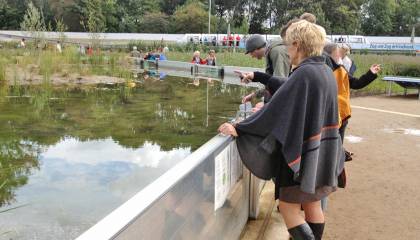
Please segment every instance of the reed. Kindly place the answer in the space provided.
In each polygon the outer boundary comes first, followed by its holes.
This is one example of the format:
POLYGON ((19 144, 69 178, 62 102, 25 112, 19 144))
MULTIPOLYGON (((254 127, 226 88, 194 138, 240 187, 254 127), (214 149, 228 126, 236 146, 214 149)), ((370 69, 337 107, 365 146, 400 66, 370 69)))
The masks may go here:
POLYGON ((6 81, 6 70, 7 66, 6 61, 2 58, 0 58, 0 83, 6 81))

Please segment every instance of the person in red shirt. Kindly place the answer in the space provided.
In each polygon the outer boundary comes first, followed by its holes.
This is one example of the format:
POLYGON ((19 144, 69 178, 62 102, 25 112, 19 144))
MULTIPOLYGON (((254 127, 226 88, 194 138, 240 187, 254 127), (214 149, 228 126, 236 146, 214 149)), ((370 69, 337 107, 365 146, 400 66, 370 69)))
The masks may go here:
POLYGON ((224 35, 222 45, 225 46, 227 45, 227 37, 225 36, 224 35))
POLYGON ((238 48, 241 38, 238 34, 236 37, 236 45, 238 48))
POLYGON ((195 51, 193 55, 193 57, 191 63, 204 65, 207 64, 207 63, 208 62, 200 57, 200 53, 199 51, 195 51))
POLYGON ((233 33, 231 36, 230 34, 228 38, 229 40, 229 46, 233 46, 233 42, 234 40, 233 33))
POLYGON ((93 54, 93 50, 92 46, 88 46, 87 50, 87 54, 88 56, 92 56, 93 54))

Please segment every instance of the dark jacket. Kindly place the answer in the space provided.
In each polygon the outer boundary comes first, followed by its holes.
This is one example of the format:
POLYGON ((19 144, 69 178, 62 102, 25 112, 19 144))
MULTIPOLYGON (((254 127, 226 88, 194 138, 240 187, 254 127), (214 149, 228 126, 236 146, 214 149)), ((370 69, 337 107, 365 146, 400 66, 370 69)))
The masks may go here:
POLYGON ((304 60, 294 71, 289 78, 275 93, 270 102, 259 111, 247 119, 237 124, 236 129, 239 135, 237 141, 238 149, 242 160, 254 175, 266 179, 275 176, 276 170, 279 165, 279 161, 285 161, 287 165, 293 172, 294 181, 299 182, 301 190, 308 193, 314 193, 316 188, 324 186, 337 186, 337 177, 342 171, 344 164, 344 154, 340 137, 338 131, 339 123, 337 101, 337 86, 331 70, 324 63, 325 59, 321 57, 312 57, 304 60), (277 157, 277 153, 282 155, 282 159, 277 157))
POLYGON ((265 73, 259 72, 254 72, 254 77, 253 82, 257 82, 261 83, 265 86, 265 90, 266 90, 270 93, 271 97, 276 92, 278 88, 280 88, 282 84, 283 84, 287 81, 287 77, 278 77, 270 75, 265 73))

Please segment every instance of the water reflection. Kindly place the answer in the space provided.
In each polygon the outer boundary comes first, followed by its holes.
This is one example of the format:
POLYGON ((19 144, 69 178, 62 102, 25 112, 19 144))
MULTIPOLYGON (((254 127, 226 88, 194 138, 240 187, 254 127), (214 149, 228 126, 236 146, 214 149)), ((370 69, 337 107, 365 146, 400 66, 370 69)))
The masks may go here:
POLYGON ((0 142, 0 207, 14 202, 16 189, 26 184, 28 180, 28 176, 34 169, 38 169, 39 165, 38 159, 39 147, 28 142, 13 140, 6 140, 2 139, 0 142))
POLYGON ((94 140, 85 142, 81 142, 74 138, 67 138, 51 147, 42 155, 46 158, 57 158, 70 164, 76 164, 99 165, 103 163, 118 161, 120 162, 134 164, 140 167, 150 167, 155 168, 164 165, 166 160, 183 158, 191 152, 191 147, 179 148, 175 148, 169 151, 163 151, 159 145, 157 144, 146 141, 143 146, 137 149, 129 148, 125 148, 119 145, 113 140, 110 138, 102 140, 94 140), (70 152, 74 154, 71 155, 67 154, 70 152))
POLYGON ((204 143, 214 135, 218 125, 227 118, 235 115, 236 109, 244 90, 238 87, 225 85, 219 83, 192 85, 193 80, 166 77, 164 81, 144 80, 128 87, 124 85, 100 86, 82 89, 77 87, 70 88, 14 87, 0 89, 0 174, 0 236, 9 239, 73 239, 204 143))
POLYGON ((159 145, 148 142, 138 149, 124 148, 111 139, 87 141, 83 142, 73 138, 66 138, 56 144, 45 149, 40 155, 39 161, 42 168, 38 171, 34 172, 26 186, 19 189, 15 192, 19 197, 19 202, 28 206, 8 212, 4 212, 0 224, 5 229, 13 229, 20 233, 16 236, 31 236, 30 232, 37 232, 39 239, 49 239, 51 232, 66 232, 65 239, 72 239, 66 235, 75 232, 74 238, 80 233, 81 225, 85 228, 93 224, 110 210, 115 208, 173 165, 186 157, 190 152, 191 148, 176 148, 170 151, 162 151, 159 145), (35 218, 37 223, 33 224, 35 218))

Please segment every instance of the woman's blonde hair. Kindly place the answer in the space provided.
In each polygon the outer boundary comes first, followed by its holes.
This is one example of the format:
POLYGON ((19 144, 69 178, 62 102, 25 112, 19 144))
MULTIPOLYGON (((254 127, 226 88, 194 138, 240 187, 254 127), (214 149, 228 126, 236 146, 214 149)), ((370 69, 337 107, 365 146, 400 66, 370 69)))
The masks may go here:
POLYGON ((318 25, 309 22, 305 20, 301 20, 290 25, 286 32, 285 40, 287 44, 291 44, 295 42, 299 43, 299 47, 298 51, 300 51, 307 57, 314 56, 318 56, 322 55, 323 48, 325 43, 326 36, 325 31, 322 31, 318 25))

